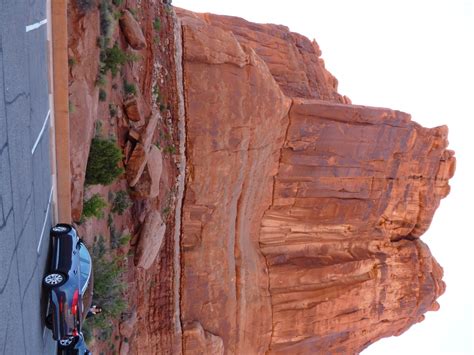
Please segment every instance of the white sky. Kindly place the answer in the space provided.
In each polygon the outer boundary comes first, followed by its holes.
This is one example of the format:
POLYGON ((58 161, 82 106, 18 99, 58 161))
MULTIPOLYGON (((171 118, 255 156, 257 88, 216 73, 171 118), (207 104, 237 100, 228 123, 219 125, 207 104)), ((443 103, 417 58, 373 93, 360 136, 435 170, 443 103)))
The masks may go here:
POLYGON ((319 43, 327 68, 339 79, 339 93, 349 96, 354 103, 392 108, 411 113, 414 120, 427 127, 448 124, 450 131, 450 148, 456 150, 457 162, 456 176, 451 180, 451 194, 441 203, 430 229, 422 238, 429 246, 433 254, 445 270, 446 293, 438 300, 442 308, 437 312, 427 312, 425 321, 414 326, 400 337, 386 338, 369 347, 363 354, 474 354, 473 337, 473 243, 474 233, 470 221, 474 212, 474 170, 473 165, 474 139, 474 0, 397 0, 291 0, 174 0, 173 5, 195 11, 238 16, 254 22, 283 24, 319 43))

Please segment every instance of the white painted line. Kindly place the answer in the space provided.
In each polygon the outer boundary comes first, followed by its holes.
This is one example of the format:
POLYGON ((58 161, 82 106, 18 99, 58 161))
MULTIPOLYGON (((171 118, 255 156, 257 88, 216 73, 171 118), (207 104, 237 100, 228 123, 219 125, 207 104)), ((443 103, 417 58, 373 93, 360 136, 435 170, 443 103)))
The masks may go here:
POLYGON ((37 249, 37 253, 39 256, 42 240, 43 238, 48 215, 51 203, 52 196, 53 194, 53 187, 51 187, 51 189, 48 202, 47 209, 45 216, 41 234, 37 249))
POLYGON ((44 132, 46 127, 46 123, 48 122, 50 115, 51 110, 48 110, 48 112, 46 116, 41 130, 31 151, 31 154, 35 154, 34 153, 39 143, 44 132))
POLYGON ((31 31, 39 28, 47 23, 48 21, 49 20, 45 19, 41 21, 30 25, 26 26, 26 32, 30 32, 31 31))

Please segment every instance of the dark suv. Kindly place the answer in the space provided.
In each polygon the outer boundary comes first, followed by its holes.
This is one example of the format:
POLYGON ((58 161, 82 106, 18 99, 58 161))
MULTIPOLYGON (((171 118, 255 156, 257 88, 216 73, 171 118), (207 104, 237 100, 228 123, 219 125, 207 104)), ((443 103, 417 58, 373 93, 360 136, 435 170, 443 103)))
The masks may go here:
POLYGON ((75 228, 67 224, 58 224, 51 229, 50 234, 52 241, 52 256, 49 271, 43 278, 43 284, 49 288, 49 298, 50 302, 49 313, 46 318, 46 326, 52 330, 53 338, 58 341, 59 348, 73 348, 82 338, 81 328, 89 308, 91 298, 90 285, 92 281, 92 262, 90 254, 85 245, 79 237, 75 228))

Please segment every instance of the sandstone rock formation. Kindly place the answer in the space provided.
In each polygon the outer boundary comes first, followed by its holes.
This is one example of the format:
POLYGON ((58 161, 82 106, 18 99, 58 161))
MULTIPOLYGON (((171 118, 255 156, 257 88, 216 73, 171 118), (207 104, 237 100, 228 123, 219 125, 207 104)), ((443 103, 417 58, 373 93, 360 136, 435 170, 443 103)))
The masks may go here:
POLYGON ((166 227, 159 212, 155 211, 151 211, 146 217, 142 227, 142 229, 138 243, 135 258, 135 265, 144 269, 149 269, 158 254, 162 244, 166 229, 166 227))
POLYGON ((189 354, 193 354, 198 355, 202 354, 202 349, 206 349, 211 354, 216 355, 220 355, 224 354, 224 349, 222 339, 204 330, 199 322, 194 322, 185 325, 183 337, 184 337, 183 347, 184 353, 189 354))
POLYGON ((124 10, 120 19, 120 24, 122 31, 128 42, 133 49, 140 50, 146 48, 146 40, 144 35, 140 27, 140 25, 129 10, 124 10))
POLYGON ((145 169, 139 180, 133 189, 133 196, 137 198, 154 198, 158 196, 160 189, 160 185, 159 187, 163 166, 162 155, 160 150, 156 146, 152 145, 150 150, 149 155, 145 169))
POLYGON ((182 22, 187 141, 186 145, 187 165, 186 190, 183 209, 181 244, 181 286, 180 305, 184 353, 264 354, 357 353, 381 337, 401 334, 413 324, 422 320, 425 311, 438 309, 437 297, 445 291, 442 269, 419 238, 429 226, 440 200, 449 193, 448 179, 454 174, 455 154, 447 149, 447 127, 424 128, 412 121, 408 114, 388 109, 351 105, 349 99, 337 93, 337 81, 324 67, 317 44, 283 26, 253 24, 241 19, 177 10, 182 22))
POLYGON ((149 151, 142 144, 138 143, 135 147, 131 155, 126 167, 126 175, 129 186, 133 187, 136 185, 144 171, 148 159, 148 155, 149 151))
POLYGON ((141 121, 143 116, 141 108, 139 102, 135 96, 132 96, 127 99, 124 103, 124 109, 126 113, 128 119, 132 121, 137 122, 141 121))

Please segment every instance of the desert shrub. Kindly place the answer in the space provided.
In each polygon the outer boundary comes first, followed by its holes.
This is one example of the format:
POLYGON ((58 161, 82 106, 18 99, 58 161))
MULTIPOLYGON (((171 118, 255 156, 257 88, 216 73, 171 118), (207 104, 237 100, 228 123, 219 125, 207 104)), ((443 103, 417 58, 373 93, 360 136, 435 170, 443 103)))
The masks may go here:
POLYGON ((70 68, 74 67, 77 63, 77 61, 74 57, 70 57, 68 60, 68 65, 70 68))
POLYGON ((166 146, 163 150, 164 153, 175 154, 177 153, 177 151, 176 147, 172 145, 167 145, 169 146, 166 146))
POLYGON ((118 256, 109 261, 105 258, 94 260, 95 264, 94 273, 94 303, 99 305, 103 308, 105 316, 119 317, 122 312, 126 310, 127 306, 126 300, 124 299, 123 294, 126 285, 122 280, 122 275, 124 272, 124 268, 118 263, 118 256))
POLYGON ((137 92, 136 87, 133 83, 129 83, 126 81, 124 81, 124 92, 127 94, 136 95, 137 92))
POLYGON ((153 27, 156 31, 160 31, 161 27, 161 22, 159 18, 158 17, 154 19, 153 23, 153 27))
POLYGON ((113 229, 112 227, 110 237, 111 235, 110 245, 112 249, 116 249, 123 246, 127 245, 130 241, 131 239, 131 235, 129 234, 121 234, 116 232, 114 228, 113 229))
POLYGON ((85 13, 91 10, 96 6, 97 6, 96 0, 76 0, 75 3, 80 12, 85 13))
POLYGON ((93 303, 100 305, 103 309, 103 314, 107 316, 118 317, 126 308, 127 304, 123 296, 126 286, 122 279, 122 277, 125 271, 125 267, 120 262, 121 258, 117 256, 110 259, 106 256, 107 249, 104 243, 103 237, 100 237, 94 246, 92 254, 94 269, 94 284, 93 303))
POLYGON ((129 196, 127 191, 119 191, 114 195, 112 205, 112 212, 122 215, 126 209, 130 207, 132 203, 129 196))
POLYGON ((102 134, 103 122, 99 120, 95 122, 95 135, 96 137, 100 137, 102 134))
POLYGON ((122 235, 119 239, 119 244, 120 246, 124 246, 128 244, 129 243, 131 239, 131 235, 129 234, 126 234, 122 235))
POLYGON ((100 87, 104 87, 105 86, 107 82, 106 79, 105 74, 103 74, 100 70, 99 73, 97 76, 96 83, 95 81, 96 86, 100 87))
POLYGON ((117 105, 113 104, 109 104, 109 113, 111 117, 115 117, 117 114, 118 110, 117 105))
POLYGON ((104 217, 104 213, 103 210, 107 205, 107 204, 103 198, 98 194, 94 194, 90 199, 84 201, 83 210, 83 216, 86 218, 95 217, 99 219, 104 217))
POLYGON ((112 13, 111 4, 106 0, 101 0, 100 3, 100 27, 101 35, 107 38, 111 36, 113 28, 113 22, 114 24, 112 13))
POLYGON ((113 47, 107 48, 104 51, 104 55, 102 59, 104 64, 103 71, 105 72, 110 69, 112 76, 116 76, 119 70, 126 62, 132 61, 136 61, 140 58, 133 54, 126 53, 119 47, 116 42, 113 47))
POLYGON ((103 102, 106 101, 107 97, 107 94, 105 90, 101 88, 99 91, 99 101, 103 102))
POLYGON ((118 163, 122 160, 122 153, 113 140, 97 138, 97 137, 92 140, 86 171, 86 178, 85 182, 89 185, 96 184, 109 185, 119 176, 123 173, 123 169, 118 167, 118 163))
POLYGON ((103 36, 98 36, 96 42, 97 45, 100 49, 100 56, 101 64, 102 64, 100 69, 103 69, 103 66, 105 66, 105 64, 101 63, 105 60, 106 56, 105 49, 109 46, 110 42, 110 38, 103 36))
POLYGON ((88 334, 92 334, 94 330, 97 330, 99 339, 107 339, 111 336, 113 329, 113 321, 118 320, 122 313, 127 310, 128 306, 125 295, 126 284, 123 280, 123 275, 126 271, 125 267, 120 261, 120 256, 110 257, 109 252, 105 245, 104 238, 100 235, 94 244, 92 251, 92 260, 94 267, 94 277, 93 304, 101 305, 103 312, 87 320, 84 325, 87 329, 88 334))

